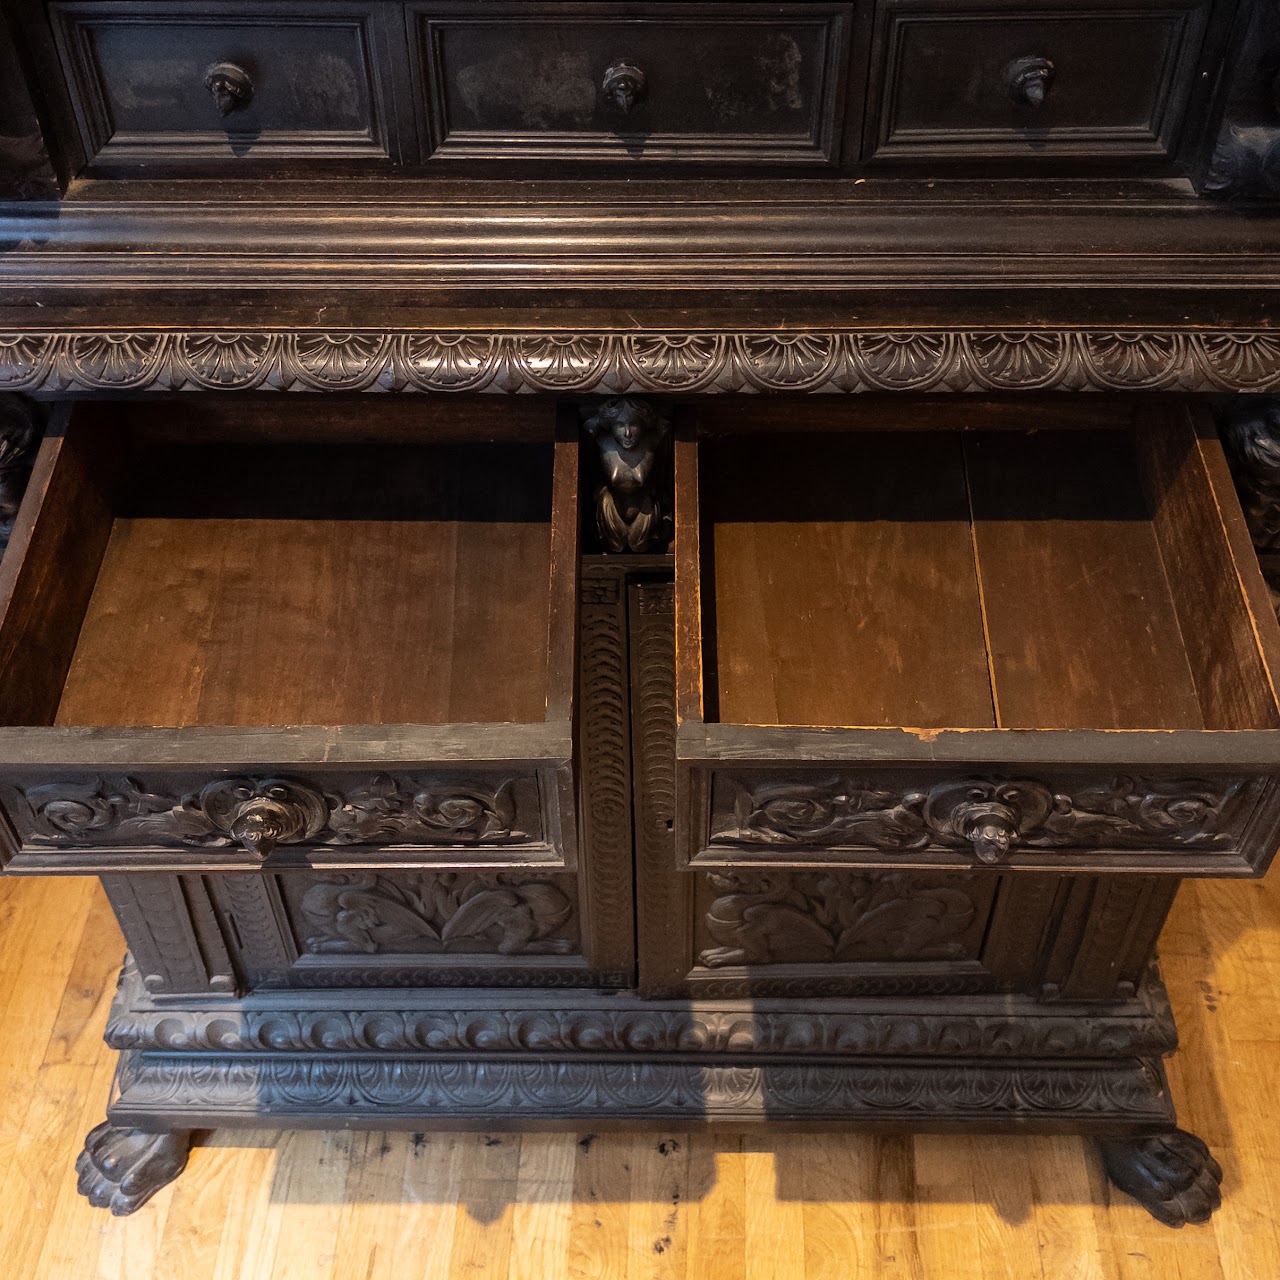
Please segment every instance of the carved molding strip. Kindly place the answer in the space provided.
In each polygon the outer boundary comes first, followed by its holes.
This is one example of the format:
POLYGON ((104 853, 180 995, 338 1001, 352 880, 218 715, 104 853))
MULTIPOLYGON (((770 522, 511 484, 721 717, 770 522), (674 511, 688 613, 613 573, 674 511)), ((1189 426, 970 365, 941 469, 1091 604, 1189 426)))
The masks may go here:
POLYGON ((0 332, 0 391, 230 390, 644 393, 1079 390, 1168 390, 1255 392, 1280 389, 1280 333, 1262 330, 1159 330, 1123 331, 1046 329, 1013 331, 969 330, 746 332, 488 332, 364 331, 340 333, 258 331, 0 332))
POLYGON ((903 1056, 908 1054, 994 1058, 1106 1058, 1163 1055, 1176 1048, 1176 1030, 1164 987, 1153 970, 1136 1001, 1099 1008, 1082 1015, 1014 996, 974 1013, 952 1004, 929 1012, 744 1008, 662 1007, 635 1001, 628 1007, 597 996, 569 998, 548 1007, 477 1008, 473 1002, 436 997, 436 1008, 386 1005, 366 1008, 136 1008, 146 1000, 136 970, 125 969, 105 1034, 111 1048, 175 1054, 393 1053, 412 1057, 442 1054, 616 1054, 903 1056))
POLYGON ((541 838, 518 828, 516 789, 521 780, 468 784, 384 773, 341 792, 323 792, 307 783, 287 778, 219 778, 184 794, 157 794, 133 777, 98 777, 82 782, 60 782, 13 788, 28 810, 29 843, 68 847, 120 844, 225 848, 239 845, 263 858, 279 844, 344 846, 358 844, 522 844, 541 838))
POLYGON ((765 1120, 804 1115, 826 1121, 923 1116, 965 1118, 1062 1117, 1073 1122, 1134 1121, 1172 1123, 1173 1113, 1158 1063, 1131 1059, 1088 1065, 985 1063, 969 1065, 889 1063, 710 1065, 668 1062, 550 1061, 496 1062, 265 1057, 224 1060, 130 1055, 123 1058, 118 1079, 121 1092, 111 1111, 117 1122, 135 1113, 209 1116, 239 1112, 291 1116, 336 1114, 505 1117, 534 1114, 541 1118, 662 1117, 765 1120))

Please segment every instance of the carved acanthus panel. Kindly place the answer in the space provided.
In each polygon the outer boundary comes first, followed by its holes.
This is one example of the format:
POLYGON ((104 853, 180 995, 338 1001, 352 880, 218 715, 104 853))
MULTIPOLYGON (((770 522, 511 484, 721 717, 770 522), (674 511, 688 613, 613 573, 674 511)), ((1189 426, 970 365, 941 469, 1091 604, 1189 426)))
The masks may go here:
POLYGON ((901 873, 859 875, 846 872, 744 873, 728 872, 704 874, 699 896, 700 944, 697 962, 706 967, 778 964, 820 964, 916 960, 957 960, 977 958, 995 889, 992 878, 964 874, 932 879, 901 873))
POLYGON ((336 846, 365 845, 480 846, 534 844, 543 838, 536 777, 455 780, 427 776, 381 774, 324 787, 292 778, 223 777, 181 790, 152 790, 136 777, 120 776, 12 787, 27 844, 66 847, 115 845, 226 848, 238 846, 264 858, 279 845, 336 846))
POLYGON ((713 781, 709 846, 790 849, 861 849, 890 854, 932 850, 962 851, 984 866, 1004 863, 1014 851, 1183 848, 1201 850, 1232 849, 1257 803, 1262 784, 1260 779, 1148 778, 1123 774, 1103 779, 966 777, 933 782, 893 775, 857 777, 836 775, 780 783, 743 774, 717 773, 713 781))
POLYGON ((576 898, 571 877, 556 878, 522 873, 402 873, 393 875, 357 874, 332 876, 310 881, 296 904, 303 950, 312 955, 372 955, 484 953, 504 956, 577 954, 579 948, 576 898))

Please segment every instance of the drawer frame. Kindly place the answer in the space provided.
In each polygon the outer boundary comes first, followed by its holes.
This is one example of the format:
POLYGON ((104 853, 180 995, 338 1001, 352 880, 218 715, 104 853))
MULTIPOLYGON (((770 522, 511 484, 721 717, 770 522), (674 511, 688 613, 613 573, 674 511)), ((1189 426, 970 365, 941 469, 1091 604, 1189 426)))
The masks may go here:
POLYGON ((128 0, 124 3, 104 3, 100 0, 58 0, 49 7, 49 19, 58 60, 66 85, 67 107, 75 122, 87 171, 94 174, 132 173, 143 165, 150 171, 169 169, 225 176, 245 165, 256 171, 313 163, 365 172, 416 158, 403 136, 407 119, 401 99, 406 81, 398 8, 372 0, 317 0, 304 12, 279 0, 216 0, 197 9, 178 0, 128 0), (116 133, 113 128, 99 66, 93 56, 91 32, 95 21, 116 24, 208 27, 226 26, 229 39, 242 31, 283 27, 333 27, 353 30, 359 43, 369 108, 368 135, 318 130, 276 131, 252 142, 245 154, 235 155, 236 133, 219 133, 211 107, 211 129, 201 132, 116 133))
MULTIPOLYGON (((1118 172, 1163 174, 1194 171, 1204 145, 1195 128, 1216 82, 1215 67, 1230 25, 1230 6, 1197 0, 1127 0, 1121 9, 1069 0, 992 0, 959 10, 944 0, 878 0, 868 80, 863 160, 873 171, 906 172, 917 166, 954 165, 996 173, 1075 173, 1118 172), (895 135, 896 94, 903 81, 902 42, 905 29, 914 22, 953 23, 995 22, 1042 17, 1046 20, 1143 15, 1182 17, 1148 129, 1141 126, 1064 127, 1040 138, 1039 152, 1010 130, 953 127, 895 135)), ((1038 52, 1031 40, 1026 52, 1038 52)))
MULTIPOLYGON (((680 867, 799 868, 826 866, 926 870, 997 868, 1009 871, 1247 877, 1265 874, 1280 842, 1280 729, 1232 730, 939 729, 775 726, 713 723, 704 720, 698 442, 692 421, 685 419, 676 442, 677 859, 680 867), (990 839, 991 820, 1004 830, 990 839)), ((1149 430, 1193 432, 1200 482, 1209 485, 1221 525, 1192 532, 1223 539, 1236 581, 1204 584, 1207 607, 1233 601, 1237 609, 1227 646, 1251 655, 1275 698, 1275 673, 1280 671, 1280 632, 1212 422, 1202 410, 1152 405, 1143 426, 1149 430)))
MULTIPOLYGON (((577 632, 579 484, 576 424, 563 414, 555 432, 551 503, 551 550, 546 711, 543 723, 340 726, 120 728, 37 725, 0 727, 0 870, 31 874, 315 868, 356 870, 544 867, 571 871, 577 864, 574 745, 577 632), (287 832, 262 854, 232 828, 246 802, 287 832)), ((42 675, 46 688, 59 686, 71 657, 49 641, 67 629, 56 604, 30 589, 30 580, 57 574, 80 579, 71 596, 87 600, 97 571, 94 544, 106 545, 102 512, 91 513, 94 458, 88 448, 68 449, 67 415, 51 428, 41 447, 0 573, 0 670, 16 669, 15 655, 33 645, 47 657, 42 675)))

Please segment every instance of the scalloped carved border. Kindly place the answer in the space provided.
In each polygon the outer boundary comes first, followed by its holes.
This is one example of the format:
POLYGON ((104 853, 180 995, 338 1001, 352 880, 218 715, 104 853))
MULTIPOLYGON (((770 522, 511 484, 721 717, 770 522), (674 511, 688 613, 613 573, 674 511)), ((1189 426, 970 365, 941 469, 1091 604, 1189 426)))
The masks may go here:
POLYGON ((1103 331, 1099 330, 976 331, 918 330, 779 333, 635 332, 450 333, 417 331, 299 332, 0 332, 0 390, 51 393, 78 391, 199 390, 650 393, 1081 390, 1159 390, 1260 392, 1280 389, 1280 332, 1224 330, 1103 331))
POLYGON ((611 1119, 757 1121, 785 1118, 837 1121, 888 1121, 926 1117, 962 1122, 1069 1121, 1074 1129, 1109 1124, 1172 1125, 1174 1115, 1158 1060, 1132 1059, 1084 1064, 863 1062, 809 1064, 721 1065, 668 1062, 548 1061, 482 1062, 371 1058, 157 1058, 130 1052, 123 1056, 118 1077, 120 1093, 108 1113, 117 1125, 136 1117, 181 1117, 183 1123, 239 1115, 301 1118, 476 1118, 491 1122, 523 1118, 598 1121, 602 1114, 611 1119))

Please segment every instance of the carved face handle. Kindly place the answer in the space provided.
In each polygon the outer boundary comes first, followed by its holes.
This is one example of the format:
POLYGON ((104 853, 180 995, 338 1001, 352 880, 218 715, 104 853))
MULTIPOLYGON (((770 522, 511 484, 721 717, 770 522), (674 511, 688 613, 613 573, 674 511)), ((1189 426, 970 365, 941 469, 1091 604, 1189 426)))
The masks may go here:
POLYGON ((228 828, 228 834, 248 851, 261 859, 268 857, 279 843, 298 837, 304 833, 307 825, 306 814, 299 805, 265 796, 257 796, 238 805, 228 828))
POLYGON ((642 70, 635 66, 624 62, 619 62, 610 66, 605 72, 601 86, 601 90, 606 102, 623 115, 629 115, 636 104, 644 99, 646 92, 646 78, 642 70))
POLYGON ((1017 104, 1037 108, 1043 106, 1054 81, 1056 71, 1052 60, 1038 56, 1025 56, 1012 61, 1003 69, 1003 83, 1011 99, 1017 104))
POLYGON ((253 83, 247 71, 233 62, 214 63, 205 70, 204 85, 214 98, 219 113, 224 116, 248 107, 253 95, 253 83))
POLYGON ((1011 808, 998 802, 960 806, 955 815, 955 828, 970 844, 977 859, 985 865, 996 865, 1006 861, 1011 847, 1019 840, 1018 816, 1011 808))

